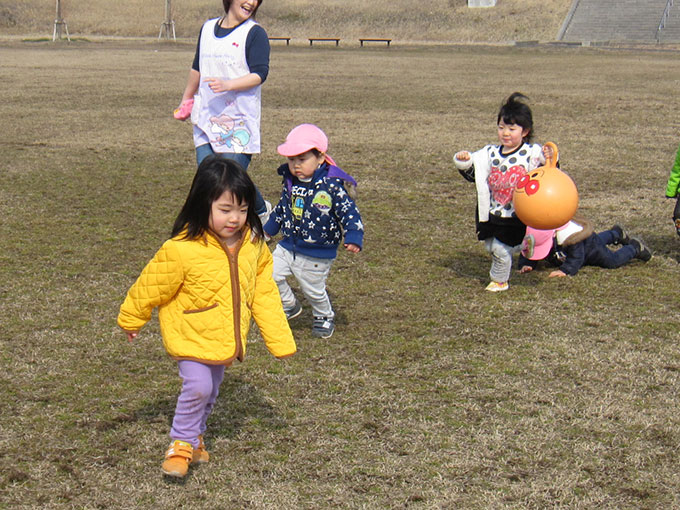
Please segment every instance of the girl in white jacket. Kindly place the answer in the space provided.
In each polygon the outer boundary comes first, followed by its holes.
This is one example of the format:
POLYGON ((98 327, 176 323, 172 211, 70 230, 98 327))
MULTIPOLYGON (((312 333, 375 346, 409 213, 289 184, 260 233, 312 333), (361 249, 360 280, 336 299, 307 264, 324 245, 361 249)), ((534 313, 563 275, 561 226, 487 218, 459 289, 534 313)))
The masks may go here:
POLYGON ((498 144, 490 144, 475 152, 461 151, 454 155, 454 164, 466 179, 476 184, 477 195, 476 227, 478 239, 484 241, 486 250, 492 255, 492 264, 490 272, 491 281, 485 290, 496 292, 507 290, 512 267, 512 256, 519 249, 525 234, 526 227, 516 216, 512 201, 513 190, 521 177, 545 163, 547 149, 531 142, 533 127, 532 113, 530 107, 521 100, 527 97, 517 92, 511 95, 501 107, 497 117, 498 144))

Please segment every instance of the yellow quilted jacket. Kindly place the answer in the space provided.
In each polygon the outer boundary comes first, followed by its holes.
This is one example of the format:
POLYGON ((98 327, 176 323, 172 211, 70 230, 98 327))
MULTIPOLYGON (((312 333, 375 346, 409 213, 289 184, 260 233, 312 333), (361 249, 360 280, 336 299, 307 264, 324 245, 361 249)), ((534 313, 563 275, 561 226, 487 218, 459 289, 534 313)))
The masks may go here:
POLYGON ((182 240, 181 235, 165 242, 130 289, 120 309, 117 324, 126 331, 138 331, 151 317, 152 310, 157 307, 164 345, 169 355, 178 360, 195 360, 210 364, 231 364, 235 358, 243 361, 251 316, 255 319, 269 352, 279 358, 295 354, 296 346, 282 307, 278 289, 272 277, 273 262, 270 250, 262 240, 254 242, 250 232, 246 229, 241 240, 231 254, 211 233, 198 240, 182 240))

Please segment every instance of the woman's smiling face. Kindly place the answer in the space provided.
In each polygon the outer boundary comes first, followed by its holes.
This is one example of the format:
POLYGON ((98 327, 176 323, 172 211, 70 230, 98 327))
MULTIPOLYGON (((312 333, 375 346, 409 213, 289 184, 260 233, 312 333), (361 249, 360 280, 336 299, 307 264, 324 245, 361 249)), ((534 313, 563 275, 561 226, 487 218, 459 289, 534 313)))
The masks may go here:
POLYGON ((245 21, 255 14, 260 4, 260 0, 231 0, 228 5, 227 14, 229 19, 232 23, 239 24, 245 21))

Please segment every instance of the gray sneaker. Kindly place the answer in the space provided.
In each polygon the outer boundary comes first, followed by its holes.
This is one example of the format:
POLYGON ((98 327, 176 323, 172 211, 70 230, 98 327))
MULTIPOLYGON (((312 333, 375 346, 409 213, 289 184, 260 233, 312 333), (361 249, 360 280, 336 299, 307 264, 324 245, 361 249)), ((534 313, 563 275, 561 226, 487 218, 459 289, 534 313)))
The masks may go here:
POLYGON ((299 316, 302 312, 302 308, 299 302, 296 299, 296 301, 292 308, 288 309, 284 309, 285 314, 287 319, 290 320, 294 318, 299 316))
POLYGON ((335 327, 333 318, 323 317, 314 317, 312 332, 313 336, 322 338, 326 339, 331 337, 334 331, 335 327))
POLYGON ((637 254, 636 252, 635 258, 639 259, 645 262, 649 261, 652 257, 651 251, 640 238, 635 237, 631 237, 629 243, 631 245, 635 247, 637 254))

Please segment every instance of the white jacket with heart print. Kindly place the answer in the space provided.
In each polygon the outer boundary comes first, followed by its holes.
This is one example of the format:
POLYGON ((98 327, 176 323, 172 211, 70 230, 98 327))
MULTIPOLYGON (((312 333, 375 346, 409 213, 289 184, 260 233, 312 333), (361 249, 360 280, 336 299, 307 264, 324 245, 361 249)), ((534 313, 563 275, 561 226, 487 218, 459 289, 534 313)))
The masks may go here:
POLYGON ((508 154, 501 154, 502 146, 490 144, 471 154, 471 158, 465 162, 454 157, 454 163, 457 169, 464 170, 474 167, 474 178, 476 186, 479 222, 488 222, 490 215, 502 218, 510 218, 514 216, 514 207, 512 201, 513 191, 517 183, 522 176, 545 164, 541 145, 525 142, 512 152, 508 154))

